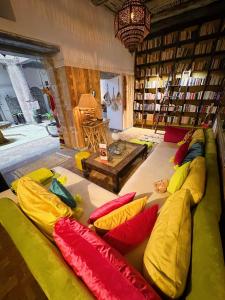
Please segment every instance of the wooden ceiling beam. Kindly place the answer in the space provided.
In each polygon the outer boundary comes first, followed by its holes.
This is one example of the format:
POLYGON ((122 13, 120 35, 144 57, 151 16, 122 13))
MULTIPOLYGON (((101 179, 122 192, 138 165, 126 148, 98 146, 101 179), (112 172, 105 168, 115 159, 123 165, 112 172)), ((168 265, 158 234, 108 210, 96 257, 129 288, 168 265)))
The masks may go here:
POLYGON ((109 1, 107 0, 91 0, 91 1, 95 6, 99 6, 103 4, 105 4, 109 1))

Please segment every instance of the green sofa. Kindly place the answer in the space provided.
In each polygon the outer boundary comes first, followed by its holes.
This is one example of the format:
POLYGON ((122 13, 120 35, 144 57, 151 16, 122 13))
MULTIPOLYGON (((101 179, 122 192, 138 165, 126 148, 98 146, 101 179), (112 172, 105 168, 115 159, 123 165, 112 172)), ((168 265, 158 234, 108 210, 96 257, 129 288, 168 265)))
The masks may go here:
MULTIPOLYGON (((182 299, 195 300, 225 300, 225 271, 223 255, 218 222, 221 214, 221 207, 219 178, 216 147, 214 138, 211 130, 206 130, 206 149, 207 181, 206 185, 205 196, 193 212, 193 232, 192 255, 189 278, 187 283, 187 287, 182 299)), ((94 299, 89 291, 83 283, 75 276, 71 270, 65 263, 57 249, 33 224, 22 212, 12 200, 3 197, 0 201, 0 222, 6 230, 23 257, 33 275, 49 299, 57 300, 70 299, 79 300, 94 299)))

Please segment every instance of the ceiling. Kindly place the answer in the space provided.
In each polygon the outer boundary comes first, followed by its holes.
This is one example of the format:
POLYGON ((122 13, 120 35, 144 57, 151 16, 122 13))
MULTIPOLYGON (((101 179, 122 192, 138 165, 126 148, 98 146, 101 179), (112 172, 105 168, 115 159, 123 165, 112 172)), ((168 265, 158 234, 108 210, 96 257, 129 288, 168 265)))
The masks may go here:
MULTIPOLYGON (((159 21, 163 19, 167 18, 184 13, 191 10, 206 6, 214 2, 221 2, 218 0, 197 0, 199 1, 193 0, 142 0, 144 1, 151 12, 152 16, 152 23, 159 21)), ((113 13, 117 12, 122 6, 124 2, 124 0, 91 0, 92 3, 97 6, 102 5, 103 5, 113 13)))

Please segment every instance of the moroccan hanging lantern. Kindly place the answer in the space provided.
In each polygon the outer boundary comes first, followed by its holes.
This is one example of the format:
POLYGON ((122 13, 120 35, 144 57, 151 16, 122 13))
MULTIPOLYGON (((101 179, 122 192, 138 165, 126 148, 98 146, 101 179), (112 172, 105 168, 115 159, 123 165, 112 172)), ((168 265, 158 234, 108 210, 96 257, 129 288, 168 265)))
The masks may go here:
POLYGON ((138 45, 143 42, 144 38, 149 34, 150 30, 150 26, 151 16, 150 12, 145 5, 143 0, 126 0, 121 9, 117 13, 115 17, 115 36, 120 39, 125 46, 131 52, 135 51, 138 45))

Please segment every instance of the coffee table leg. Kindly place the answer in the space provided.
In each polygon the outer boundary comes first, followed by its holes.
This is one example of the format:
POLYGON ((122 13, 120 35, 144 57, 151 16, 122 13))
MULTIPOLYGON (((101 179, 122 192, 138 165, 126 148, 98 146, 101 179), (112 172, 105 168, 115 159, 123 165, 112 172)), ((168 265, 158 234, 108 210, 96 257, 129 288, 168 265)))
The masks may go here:
POLYGON ((114 176, 113 179, 113 192, 115 192, 117 194, 119 191, 119 177, 118 176, 114 176))
POLYGON ((81 164, 82 164, 83 174, 85 178, 88 178, 90 173, 90 172, 86 164, 86 163, 85 159, 82 159, 81 164))

